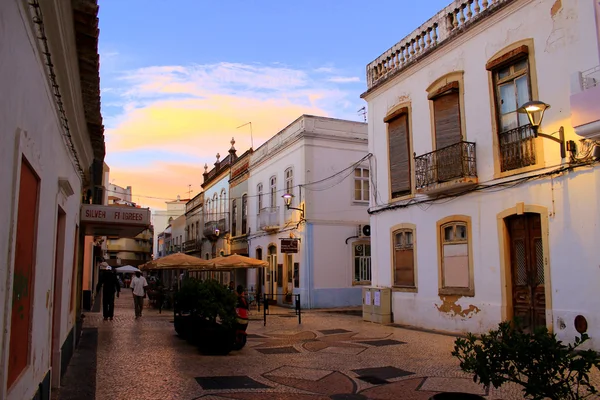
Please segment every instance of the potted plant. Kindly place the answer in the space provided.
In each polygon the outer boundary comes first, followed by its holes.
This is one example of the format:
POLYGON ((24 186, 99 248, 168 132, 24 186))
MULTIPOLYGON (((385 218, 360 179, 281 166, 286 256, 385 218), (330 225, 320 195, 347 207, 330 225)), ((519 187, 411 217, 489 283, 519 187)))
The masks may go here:
POLYGON ((198 300, 200 292, 200 281, 193 278, 186 278, 183 282, 179 291, 175 294, 173 307, 174 311, 174 326, 175 330, 180 337, 187 339, 189 335, 192 323, 192 318, 198 307, 198 300))
POLYGON ((488 387, 492 384, 496 389, 509 381, 521 386, 525 398, 540 400, 546 398, 555 400, 576 399, 584 399, 597 393, 597 389, 590 382, 589 374, 591 367, 600 367, 600 358, 597 352, 590 350, 579 350, 580 346, 590 338, 584 333, 575 338, 574 343, 565 345, 544 327, 535 330, 531 333, 523 331, 517 323, 501 322, 497 330, 493 330, 479 337, 469 333, 466 338, 457 338, 452 355, 460 360, 460 366, 463 371, 474 374, 473 380, 488 387))

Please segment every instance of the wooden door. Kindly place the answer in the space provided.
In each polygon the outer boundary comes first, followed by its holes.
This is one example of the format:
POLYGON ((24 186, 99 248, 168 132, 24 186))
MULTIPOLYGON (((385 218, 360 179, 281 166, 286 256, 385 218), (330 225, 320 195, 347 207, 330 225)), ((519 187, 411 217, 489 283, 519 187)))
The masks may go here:
POLYGON ((545 313, 546 309, 544 265, 544 257, 541 230, 541 220, 539 214, 528 213, 526 214, 507 218, 507 223, 510 239, 513 315, 521 323, 524 330, 529 331, 537 327, 546 326, 546 320, 545 313))
POLYGON ((36 257, 35 252, 37 232, 37 220, 39 180, 35 173, 26 161, 22 160, 21 164, 20 183, 18 202, 16 240, 13 279, 12 302, 12 310, 10 330, 8 373, 7 387, 10 388, 29 363, 31 341, 30 337, 33 299, 33 283, 36 257))

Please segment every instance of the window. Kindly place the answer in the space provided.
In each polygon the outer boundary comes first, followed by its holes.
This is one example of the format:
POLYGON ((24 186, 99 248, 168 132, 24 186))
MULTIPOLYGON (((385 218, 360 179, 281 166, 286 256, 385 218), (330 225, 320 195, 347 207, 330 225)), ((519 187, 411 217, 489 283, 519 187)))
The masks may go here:
POLYGON ((258 207, 257 213, 260 213, 260 209, 261 211, 263 208, 263 187, 262 183, 259 183, 257 186, 257 201, 258 207))
POLYGON ((358 202, 369 202, 369 169, 367 168, 360 167, 355 169, 354 180, 354 200, 358 202))
MULTIPOLYGON (((286 169, 284 174, 285 176, 285 193, 291 194, 293 195, 294 188, 293 179, 293 169, 291 168, 287 168, 289 169, 286 169)), ((294 204, 294 198, 292 198, 291 201, 291 206, 295 205, 294 204)))
POLYGON ((227 204, 227 195, 225 189, 222 189, 220 195, 220 215, 219 219, 224 219, 225 217, 225 213, 228 211, 226 206, 227 204))
POLYGON ((435 140, 436 150, 444 148, 462 141, 461 122, 459 95, 459 83, 455 81, 447 84, 443 86, 430 95, 429 98, 433 104, 434 118, 435 140))
POLYGON ((393 236, 394 254, 393 252, 394 264, 394 271, 393 275, 394 281, 394 286, 408 288, 416 288, 414 253, 414 229, 410 228, 403 228, 398 230, 394 231, 393 236))
POLYGON ((453 218, 449 221, 445 220, 438 222, 440 248, 440 294, 456 294, 473 296, 472 272, 470 259, 469 226, 470 219, 467 217, 461 217, 457 218, 453 218))
POLYGON ((408 112, 408 108, 405 107, 388 116, 384 120, 388 125, 388 142, 391 194, 392 199, 404 196, 411 193, 411 158, 409 141, 408 112))
POLYGON ((237 204, 236 199, 232 199, 232 205, 231 230, 231 235, 235 237, 236 235, 237 237, 237 204))
POLYGON ((353 245, 354 273, 354 279, 353 277, 354 284, 370 284, 371 280, 371 247, 370 243, 366 242, 354 242, 353 245))
POLYGON ((277 182, 277 178, 274 176, 270 178, 270 207, 274 208, 276 205, 277 182))
POLYGON ((494 83, 497 124, 500 159, 500 168, 502 172, 522 168, 536 164, 535 139, 527 115, 518 113, 517 109, 527 102, 531 100, 531 86, 528 56, 528 46, 522 46, 488 62, 487 69, 491 71, 494 83))
POLYGON ((219 207, 219 201, 217 193, 214 193, 211 206, 211 210, 210 221, 214 221, 218 220, 219 207))
POLYGON ((248 213, 247 200, 247 196, 245 193, 242 197, 242 211, 241 209, 242 217, 242 229, 241 235, 247 234, 247 217, 248 213))
POLYGON ((206 204, 204 212, 205 214, 205 221, 209 221, 210 211, 211 204, 210 199, 206 201, 206 204))

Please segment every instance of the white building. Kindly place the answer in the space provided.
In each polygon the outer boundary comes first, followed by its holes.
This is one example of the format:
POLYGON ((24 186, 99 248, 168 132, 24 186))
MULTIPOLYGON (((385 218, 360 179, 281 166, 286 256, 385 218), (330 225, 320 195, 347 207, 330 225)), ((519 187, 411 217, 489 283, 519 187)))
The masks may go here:
POLYGON ((186 204, 190 199, 181 199, 179 195, 178 195, 176 200, 166 202, 166 210, 152 210, 152 224, 154 229, 153 248, 153 257, 156 258, 160 257, 158 253, 159 249, 158 239, 158 235, 163 232, 174 219, 186 213, 186 204))
POLYGON ((563 340, 572 341, 576 334, 576 323, 590 333, 593 347, 600 348, 600 299, 597 295, 600 252, 599 210, 600 170, 591 161, 595 146, 576 134, 600 137, 600 87, 594 87, 599 77, 598 1, 514 0, 456 0, 367 66, 368 91, 363 94, 369 105, 369 146, 376 163, 377 198, 371 197, 373 285, 390 289, 394 323, 455 332, 484 332, 517 315, 529 326, 545 325, 563 340), (552 106, 545 113, 536 138, 526 115, 515 111, 530 100, 540 100, 552 106), (561 158, 561 144, 541 136, 542 132, 558 140, 563 130, 568 149, 561 158))
POLYGON ((192 199, 188 201, 186 205, 185 220, 186 227, 185 230, 186 238, 183 245, 183 252, 202 258, 201 250, 202 251, 203 236, 202 234, 204 223, 203 216, 204 192, 201 192, 192 199))
POLYGON ((269 261, 269 265, 259 277, 248 276, 248 286, 262 287, 262 293, 274 296, 278 303, 293 303, 292 294, 300 294, 302 306, 312 308, 361 305, 361 285, 370 284, 370 246, 368 237, 358 238, 358 227, 368 223, 369 162, 367 152, 367 126, 363 123, 303 115, 257 149, 251 156, 248 182, 249 256, 269 261), (294 195, 290 206, 301 210, 286 209, 282 195, 286 193, 294 195), (298 246, 297 254, 281 248, 283 243, 288 248, 298 246))
POLYGON ((203 242, 202 251, 205 259, 211 259, 222 254, 230 254, 229 243, 230 222, 229 209, 229 189, 230 169, 231 165, 237 158, 234 146, 235 141, 232 137, 229 153, 223 160, 220 160, 220 154, 216 154, 216 161, 213 168, 209 172, 207 163, 204 167, 203 180, 202 186, 204 195, 203 217, 204 223, 202 234, 207 240, 203 242))
POLYGON ((104 155, 104 142, 99 90, 97 39, 97 6, 94 0, 71 2, 48 2, 7 0, 0 3, 0 25, 3 31, 0 47, 0 182, 0 322, 0 399, 16 400, 36 398, 50 398, 50 386, 59 386, 61 375, 73 352, 80 330, 82 265, 80 261, 83 231, 80 227, 80 208, 83 200, 97 204, 103 203, 102 170, 104 155))

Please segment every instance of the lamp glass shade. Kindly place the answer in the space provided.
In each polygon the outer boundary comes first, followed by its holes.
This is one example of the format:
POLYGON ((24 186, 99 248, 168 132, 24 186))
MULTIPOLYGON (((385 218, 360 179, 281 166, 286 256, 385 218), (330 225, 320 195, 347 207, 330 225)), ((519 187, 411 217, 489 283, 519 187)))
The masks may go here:
POLYGON ((284 200, 285 205, 288 207, 291 205, 291 202, 294 196, 295 195, 288 193, 286 193, 282 195, 282 197, 284 200))
POLYGON ((546 109, 550 108, 550 105, 540 101, 531 101, 524 104, 516 111, 527 115, 530 123, 535 130, 540 126, 543 119, 544 113, 546 109))

